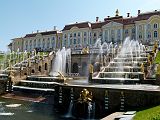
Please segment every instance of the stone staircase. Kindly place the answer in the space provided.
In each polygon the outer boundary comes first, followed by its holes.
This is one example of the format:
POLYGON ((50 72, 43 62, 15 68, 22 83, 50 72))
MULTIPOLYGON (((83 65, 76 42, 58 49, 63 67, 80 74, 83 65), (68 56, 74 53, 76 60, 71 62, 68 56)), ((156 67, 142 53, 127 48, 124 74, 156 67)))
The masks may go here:
POLYGON ((33 56, 31 56, 25 60, 22 61, 11 66, 6 68, 6 69, 0 71, 0 73, 2 73, 8 75, 12 72, 12 77, 13 75, 12 81, 15 83, 19 81, 19 80, 26 79, 27 76, 32 75, 39 75, 48 76, 52 65, 51 64, 52 60, 54 56, 54 53, 50 53, 49 55, 37 56, 39 55, 33 56))

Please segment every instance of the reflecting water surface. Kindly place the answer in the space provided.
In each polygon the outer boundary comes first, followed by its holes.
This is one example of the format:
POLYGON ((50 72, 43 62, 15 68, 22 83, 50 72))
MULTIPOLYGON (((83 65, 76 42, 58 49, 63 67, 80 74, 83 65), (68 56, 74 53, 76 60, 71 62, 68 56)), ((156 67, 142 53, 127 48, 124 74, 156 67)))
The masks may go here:
MULTIPOLYGON (((62 120, 67 119, 62 116, 64 115, 62 115, 58 114, 56 110, 54 109, 53 104, 42 103, 30 102, 22 101, 18 100, 8 99, 0 98, 0 120, 62 120)), ((72 118, 68 118, 70 120, 72 120, 72 118)))

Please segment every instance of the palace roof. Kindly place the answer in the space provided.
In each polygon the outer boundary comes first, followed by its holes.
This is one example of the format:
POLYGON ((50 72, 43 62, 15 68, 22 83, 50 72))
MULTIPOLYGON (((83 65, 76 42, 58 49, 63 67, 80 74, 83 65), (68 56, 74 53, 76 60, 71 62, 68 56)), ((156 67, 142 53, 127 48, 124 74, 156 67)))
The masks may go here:
POLYGON ((77 23, 66 25, 65 26, 63 30, 61 31, 68 30, 69 30, 73 27, 84 28, 91 27, 90 24, 92 23, 88 22, 80 22, 82 23, 77 23))
POLYGON ((29 34, 25 34, 27 35, 23 38, 34 37, 38 34, 44 35, 57 34, 57 30, 52 31, 40 32, 29 34))

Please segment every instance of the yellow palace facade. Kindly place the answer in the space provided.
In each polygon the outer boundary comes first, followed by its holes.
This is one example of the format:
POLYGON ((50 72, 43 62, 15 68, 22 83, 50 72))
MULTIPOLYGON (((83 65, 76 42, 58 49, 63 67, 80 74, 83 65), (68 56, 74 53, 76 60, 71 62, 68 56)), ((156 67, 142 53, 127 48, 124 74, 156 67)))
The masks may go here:
POLYGON ((17 38, 12 39, 12 41, 8 46, 11 50, 12 51, 17 51, 18 48, 21 52, 26 50, 27 51, 31 51, 37 48, 38 49, 42 51, 50 51, 58 49, 60 49, 63 47, 75 49, 81 49, 88 46, 89 47, 93 47, 97 39, 100 38, 102 42, 108 42, 119 43, 123 42, 124 39, 129 36, 132 39, 138 40, 144 43, 145 44, 154 43, 154 41, 158 40, 159 42, 160 38, 160 11, 156 10, 149 12, 142 13, 139 9, 137 14, 138 15, 134 17, 129 14, 131 13, 127 13, 127 16, 125 17, 119 15, 119 11, 117 10, 114 17, 107 16, 103 21, 99 21, 99 17, 96 17, 96 21, 94 22, 89 22, 89 21, 65 25, 62 31, 60 29, 60 32, 56 30, 50 31, 33 33, 29 34, 26 34, 25 37, 17 38))
POLYGON ((104 21, 99 21, 99 17, 96 17, 96 22, 84 22, 66 25, 65 26, 62 31, 63 35, 62 46, 74 48, 78 48, 76 49, 82 48, 88 46, 93 46, 97 39, 100 38, 102 42, 114 42, 121 43, 125 38, 129 36, 132 39, 138 40, 144 43, 144 44, 153 43, 157 40, 160 40, 160 11, 157 10, 149 12, 143 13, 142 14, 140 10, 138 10, 138 15, 135 17, 130 16, 130 13, 127 13, 127 17, 120 16, 118 11, 117 9, 115 16, 113 17, 107 16, 109 17, 104 18, 104 21))

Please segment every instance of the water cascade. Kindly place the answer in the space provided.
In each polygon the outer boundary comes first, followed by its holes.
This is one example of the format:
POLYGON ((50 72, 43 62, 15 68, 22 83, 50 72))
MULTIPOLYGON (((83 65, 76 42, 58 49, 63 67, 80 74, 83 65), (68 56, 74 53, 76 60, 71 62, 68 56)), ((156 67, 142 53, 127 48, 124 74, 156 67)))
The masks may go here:
MULTIPOLYGON (((101 66, 101 70, 97 76, 92 79, 103 79, 105 83, 112 80, 113 83, 113 79, 115 82, 118 81, 123 83, 126 79, 126 81, 130 80, 138 81, 141 79, 144 79, 144 74, 141 70, 141 65, 142 63, 147 61, 147 54, 145 50, 145 46, 138 42, 139 41, 134 40, 130 40, 129 36, 128 38, 126 38, 123 44, 124 45, 117 45, 109 44, 108 49, 112 54, 112 61, 110 61, 110 63, 102 68, 101 66), (116 50, 120 50, 120 52, 116 54, 115 49, 116 50), (115 56, 116 55, 116 58, 115 56)), ((101 63, 102 65, 102 62, 101 63)))
MULTIPOLYGON (((72 65, 71 64, 70 60, 71 58, 71 50, 69 49, 65 49, 65 47, 63 47, 62 50, 58 50, 55 57, 54 62, 52 64, 52 69, 50 73, 51 76, 58 76, 59 75, 58 71, 59 72, 65 75, 66 73, 66 63, 68 63, 68 66, 72 65)), ((70 70, 67 71, 68 72, 70 72, 70 70)))
POLYGON ((73 117, 72 112, 73 106, 74 96, 73 92, 73 88, 71 88, 70 93, 70 102, 68 110, 66 115, 64 116, 68 118, 69 118, 73 117))

